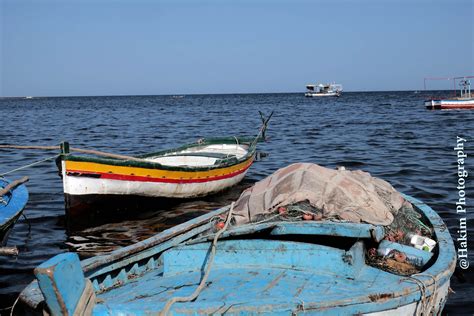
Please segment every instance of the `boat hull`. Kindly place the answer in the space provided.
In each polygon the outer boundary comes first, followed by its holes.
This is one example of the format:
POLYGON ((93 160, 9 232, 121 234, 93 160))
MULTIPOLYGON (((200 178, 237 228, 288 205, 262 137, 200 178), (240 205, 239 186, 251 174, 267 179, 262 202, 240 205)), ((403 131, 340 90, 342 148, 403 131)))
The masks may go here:
POLYGON ((337 92, 325 93, 317 93, 307 92, 306 94, 305 92, 305 97, 339 97, 340 95, 341 94, 337 92))
MULTIPOLYGON (((20 185, 14 189, 4 196, 0 196, 4 202, 0 202, 0 246, 4 246, 7 242, 8 238, 10 232, 17 220, 21 215, 25 207, 28 200, 28 192, 25 185, 20 185)), ((10 182, 4 179, 0 179, 0 188, 7 186, 10 182)))
POLYGON ((8 240, 9 235, 14 225, 18 219, 21 214, 19 214, 19 215, 12 218, 11 219, 8 223, 0 228, 0 247, 6 245, 8 240))
POLYGON ((214 194, 225 190, 239 183, 246 175, 248 168, 233 177, 213 181, 192 183, 132 182, 134 181, 105 180, 75 177, 64 175, 66 184, 64 197, 65 201, 67 229, 72 230, 77 230, 90 227, 92 222, 94 226, 126 219, 138 218, 146 216, 146 212, 154 212, 168 209, 190 199, 214 194))
POLYGON ((236 184, 242 180, 253 161, 253 158, 239 165, 220 169, 201 172, 175 173, 164 170, 126 167, 121 169, 110 165, 103 165, 98 167, 105 170, 100 171, 92 170, 98 165, 90 164, 80 164, 83 166, 80 170, 66 161, 62 162, 62 170, 64 193, 71 196, 82 195, 131 195, 151 197, 180 198, 190 198, 208 195, 223 190, 236 184), (149 176, 135 175, 140 172, 154 175, 149 176))
POLYGON ((437 100, 431 99, 433 100, 429 100, 425 101, 425 104, 426 108, 431 109, 474 109, 474 99, 459 99, 461 100, 453 99, 449 99, 437 100))
MULTIPOLYGON (((404 305, 396 308, 362 314, 369 316, 388 316, 411 315, 419 315, 418 311, 420 310, 420 302, 415 302, 410 304, 404 305)), ((450 283, 448 279, 448 281, 438 287, 435 293, 431 296, 427 297, 428 300, 432 299, 432 306, 436 307, 432 311, 432 315, 439 315, 443 309, 448 296, 450 283)))
POLYGON ((180 200, 189 199, 210 195, 227 189, 237 184, 243 179, 254 160, 255 152, 253 151, 239 161, 214 167, 195 167, 165 166, 151 162, 128 162, 70 157, 66 157, 59 161, 60 170, 62 175, 65 200, 66 218, 68 229, 75 230, 86 227, 119 220, 127 218, 135 218, 143 215, 145 210, 156 211, 175 204, 180 200))

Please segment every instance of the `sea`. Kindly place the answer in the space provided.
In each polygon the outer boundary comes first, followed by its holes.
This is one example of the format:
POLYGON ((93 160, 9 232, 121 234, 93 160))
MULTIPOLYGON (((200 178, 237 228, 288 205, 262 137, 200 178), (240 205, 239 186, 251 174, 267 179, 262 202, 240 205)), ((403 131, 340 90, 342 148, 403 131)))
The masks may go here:
MULTIPOLYGON (((269 123, 266 143, 259 143, 258 150, 269 155, 253 164, 243 181, 227 191, 205 198, 186 201, 174 206, 162 207, 158 204, 134 218, 90 227, 80 231, 66 231, 62 184, 54 160, 57 151, 0 149, 0 173, 13 180, 25 176, 31 178, 27 184, 30 197, 24 213, 13 229, 7 245, 19 247, 19 257, 0 257, 0 309, 6 314, 21 290, 34 278, 33 269, 48 258, 65 251, 75 251, 83 258, 107 252, 144 239, 172 226, 225 205, 238 198, 242 190, 280 168, 296 162, 310 162, 331 168, 342 166, 352 170, 361 169, 390 182, 399 191, 413 196, 427 203, 442 216, 457 246, 461 218, 467 218, 468 257, 472 266, 467 269, 457 268, 451 280, 452 290, 444 310, 445 315, 474 314, 472 294, 474 290, 474 163, 474 110, 426 110, 423 104, 426 94, 412 91, 390 92, 346 92, 340 98, 305 98, 302 93, 153 96, 44 97, 22 98, 0 98, 0 115, 2 122, 0 133, 0 144, 51 146, 68 140, 71 146, 127 155, 136 155, 176 147, 205 137, 218 136, 257 135, 261 122, 259 111, 266 115, 275 112, 269 123), (456 213, 456 203, 459 199, 457 147, 458 136, 464 139, 465 167, 468 172, 465 185, 467 214, 456 213)), ((443 95, 441 91, 429 94, 443 95)))

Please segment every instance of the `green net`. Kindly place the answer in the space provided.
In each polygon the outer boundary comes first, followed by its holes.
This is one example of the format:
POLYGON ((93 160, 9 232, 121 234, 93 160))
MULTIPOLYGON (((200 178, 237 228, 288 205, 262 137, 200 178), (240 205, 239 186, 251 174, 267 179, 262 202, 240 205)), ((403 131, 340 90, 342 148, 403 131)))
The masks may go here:
POLYGON ((414 234, 432 238, 432 230, 425 222, 421 214, 416 211, 410 204, 404 204, 402 208, 394 215, 394 219, 392 223, 385 227, 385 234, 388 240, 393 241, 401 242, 406 238, 408 234, 414 234))

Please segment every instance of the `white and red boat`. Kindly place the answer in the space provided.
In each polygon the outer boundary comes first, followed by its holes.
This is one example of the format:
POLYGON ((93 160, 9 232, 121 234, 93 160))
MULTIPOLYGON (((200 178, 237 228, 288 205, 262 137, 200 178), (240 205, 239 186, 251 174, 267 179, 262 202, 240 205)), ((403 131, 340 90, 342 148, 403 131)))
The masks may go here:
POLYGON ((342 93, 343 90, 342 85, 333 83, 329 84, 307 85, 306 86, 307 92, 306 90, 305 97, 339 97, 342 93))
POLYGON ((465 77, 442 78, 425 78, 425 91, 426 89, 426 80, 453 80, 454 96, 446 98, 430 98, 424 102, 425 106, 429 109, 474 109, 474 98, 471 93, 470 82, 470 78, 474 78, 474 76, 463 76, 465 77), (460 95, 457 94, 456 89, 456 84, 457 80, 459 82, 460 90, 460 95))

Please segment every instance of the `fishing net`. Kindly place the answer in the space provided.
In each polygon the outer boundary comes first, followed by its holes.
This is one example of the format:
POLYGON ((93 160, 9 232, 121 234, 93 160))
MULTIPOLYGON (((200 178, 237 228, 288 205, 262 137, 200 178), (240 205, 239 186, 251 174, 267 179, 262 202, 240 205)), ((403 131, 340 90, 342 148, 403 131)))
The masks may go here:
MULTIPOLYGON (((404 198, 387 182, 373 177, 368 173, 361 171, 350 171, 343 168, 337 170, 325 168, 312 163, 297 163, 281 169, 243 192, 235 204, 234 217, 236 224, 243 224, 255 221, 263 215, 274 213, 279 207, 285 207, 298 204, 305 201, 312 207, 313 211, 321 212, 324 218, 337 219, 356 223, 363 222, 378 225, 390 225, 398 211, 405 202, 404 198)), ((291 210, 298 211, 294 206, 291 210)))
MULTIPOLYGON (((324 168, 314 164, 298 163, 279 170, 270 176, 258 182, 252 187, 243 192, 235 205, 234 210, 233 225, 239 225, 249 223, 261 223, 271 221, 298 221, 305 220, 322 221, 361 222, 384 226, 386 240, 410 246, 410 236, 417 235, 431 238, 433 234, 425 218, 388 183, 362 171, 350 171, 343 169, 335 170, 324 168)), ((414 266, 404 253, 394 250, 382 255, 374 248, 369 248, 366 254, 366 263, 383 270, 401 275, 410 275, 420 271, 420 266, 414 266)))
POLYGON ((397 242, 407 244, 406 239, 409 234, 414 234, 430 238, 432 237, 432 229, 428 225, 425 220, 420 213, 415 210, 411 204, 405 203, 394 218, 393 222, 389 225, 384 227, 385 231, 386 239, 397 242))
POLYGON ((382 256, 378 255, 373 251, 368 251, 366 254, 366 262, 370 265, 377 268, 394 274, 406 276, 418 273, 421 271, 412 264, 407 262, 403 257, 401 253, 394 251, 392 256, 382 256))

